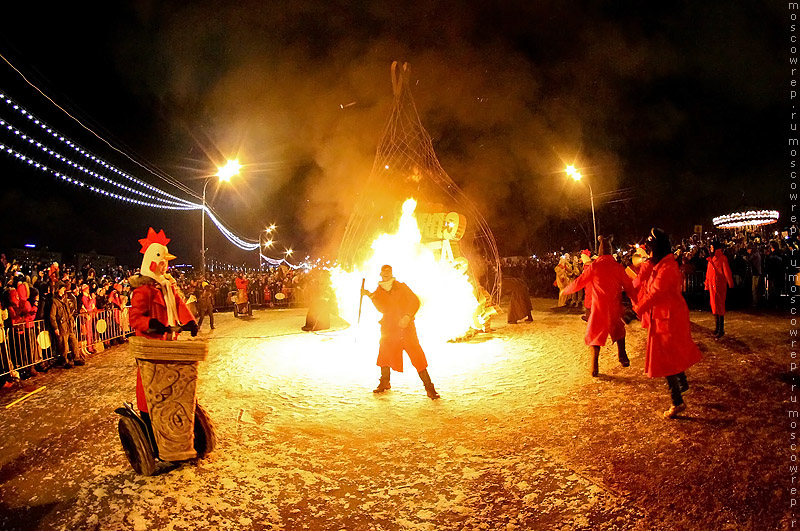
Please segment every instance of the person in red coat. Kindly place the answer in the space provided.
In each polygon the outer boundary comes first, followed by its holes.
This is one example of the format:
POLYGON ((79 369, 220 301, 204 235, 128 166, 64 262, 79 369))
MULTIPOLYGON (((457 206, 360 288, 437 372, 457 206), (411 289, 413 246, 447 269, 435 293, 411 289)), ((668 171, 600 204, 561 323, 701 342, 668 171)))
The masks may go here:
POLYGON ((723 252, 723 245, 714 239, 710 245, 712 256, 707 259, 708 261, 705 283, 705 290, 709 291, 711 309, 716 321, 714 336, 718 339, 724 335, 724 327, 725 305, 727 289, 734 286, 733 279, 728 259, 723 252))
MULTIPOLYGON (((163 230, 157 233, 150 227, 147 238, 139 240, 144 256, 139 273, 130 277, 129 282, 133 289, 129 314, 130 325, 135 331, 136 335, 153 339, 174 340, 181 330, 189 330, 192 336, 196 336, 198 328, 193 316, 183 300, 177 293, 176 283, 173 277, 167 273, 168 261, 176 257, 168 252, 166 245, 171 240, 166 237, 163 230)), ((137 367, 137 381, 136 386, 137 406, 146 422, 150 421, 141 376, 137 367)))
POLYGON ((243 273, 240 271, 235 279, 235 284, 237 288, 238 293, 237 304, 243 304, 249 301, 249 295, 248 291, 249 281, 248 279, 244 277, 243 273))
POLYGON ((407 352, 412 364, 417 371, 423 383, 429 398, 436 399, 440 397, 433 385, 427 370, 428 363, 424 352, 419 343, 414 322, 414 317, 420 306, 420 300, 406 284, 396 281, 391 265, 383 265, 380 272, 381 280, 374 293, 362 288, 362 294, 369 297, 377 309, 383 316, 381 320, 381 336, 377 364, 381 370, 380 383, 373 393, 382 393, 390 389, 390 369, 403 373, 403 350, 407 352))
POLYGON ((670 241, 666 233, 659 229, 653 228, 646 244, 652 266, 642 283, 633 308, 641 318, 643 327, 647 328, 645 371, 649 377, 665 377, 671 393, 672 406, 663 413, 666 418, 674 418, 687 408, 681 395, 690 389, 685 371, 701 359, 701 352, 691 337, 689 311, 682 294, 683 277, 671 251, 670 241))
POLYGON ((600 235, 599 239, 598 258, 586 266, 580 276, 562 290, 562 294, 576 293, 585 287, 591 301, 591 309, 588 319, 584 343, 590 347, 591 373, 593 377, 599 376, 599 357, 601 348, 610 336, 612 343, 617 343, 619 363, 624 367, 628 367, 630 363, 626 352, 625 343, 626 330, 622 318, 624 310, 622 303, 622 291, 625 290, 630 296, 633 292, 633 285, 623 266, 616 261, 611 254, 611 241, 600 235))

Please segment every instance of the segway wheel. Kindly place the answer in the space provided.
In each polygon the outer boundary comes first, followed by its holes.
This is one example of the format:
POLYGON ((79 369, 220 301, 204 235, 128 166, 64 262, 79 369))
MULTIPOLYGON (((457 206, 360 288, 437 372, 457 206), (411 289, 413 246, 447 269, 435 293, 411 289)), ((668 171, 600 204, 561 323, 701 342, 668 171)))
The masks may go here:
POLYGON ((247 312, 248 316, 252 316, 253 314, 252 307, 248 302, 247 312))
POLYGON ((120 440, 128 460, 132 467, 139 475, 150 476, 155 472, 156 465, 152 450, 146 434, 142 430, 140 426, 134 419, 127 417, 123 417, 119 420, 118 429, 120 440))
POLYGON ((238 309, 236 303, 234 303, 233 312, 235 318, 238 317, 239 314, 238 309))
POLYGON ((213 422, 204 408, 199 404, 197 404, 195 413, 194 436, 194 447, 198 455, 198 458, 202 458, 211 453, 214 449, 216 445, 216 430, 213 422))

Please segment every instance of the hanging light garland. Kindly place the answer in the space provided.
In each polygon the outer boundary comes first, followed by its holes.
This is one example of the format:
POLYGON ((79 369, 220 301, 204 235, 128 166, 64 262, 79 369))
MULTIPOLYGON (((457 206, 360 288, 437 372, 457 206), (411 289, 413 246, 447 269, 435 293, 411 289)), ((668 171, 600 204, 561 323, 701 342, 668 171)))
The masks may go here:
MULTIPOLYGON (((24 134, 19 130, 0 118, 0 127, 5 127, 5 131, 10 131, 17 135, 20 141, 26 141, 32 146, 40 151, 42 155, 54 158, 61 163, 88 176, 131 193, 156 202, 156 203, 129 200, 131 202, 156 208, 187 210, 199 208, 195 204, 182 200, 176 201, 163 199, 139 190, 134 189, 97 173, 75 162, 31 137, 24 134)), ((33 157, 23 155, 20 151, 14 149, 6 145, 7 152, 22 160, 34 160, 33 157)), ((92 187, 75 176, 75 178, 66 180, 80 186, 92 187)), ((54 168, 44 168, 57 176, 61 176, 54 168)), ((117 197, 117 194, 108 193, 104 195, 117 197)), ((120 196, 124 200, 128 199, 120 196)))
POLYGON ((134 177, 106 162, 99 157, 94 155, 58 132, 49 126, 43 121, 36 118, 35 116, 2 92, 0 92, 0 101, 10 107, 35 125, 39 126, 41 132, 45 132, 74 151, 111 172, 119 175, 144 188, 165 196, 170 199, 187 204, 194 204, 190 202, 170 194, 156 187, 134 177))
POLYGON ((271 266, 278 266, 282 264, 285 264, 293 269, 297 269, 298 268, 303 267, 304 264, 297 265, 291 263, 285 259, 275 259, 267 256, 259 252, 261 260, 265 262, 271 266))
POLYGON ((56 160, 58 164, 64 165, 67 169, 57 169, 46 163, 42 159, 20 151, 19 146, 8 145, 8 141, 0 143, 0 152, 45 173, 50 174, 61 180, 100 195, 136 205, 152 208, 172 210, 201 210, 205 208, 206 213, 224 236, 234 245, 244 250, 251 251, 259 248, 259 242, 238 236, 225 226, 209 206, 189 201, 168 193, 121 170, 73 142, 28 111, 9 97, 4 92, 0 92, 0 102, 26 119, 39 134, 45 133, 69 148, 82 157, 101 167, 103 174, 88 168, 62 154, 57 148, 53 149, 33 136, 30 132, 26 132, 5 120, 0 119, 0 131, 4 131, 10 138, 14 144, 20 144, 34 149, 41 156, 56 160), (121 183, 111 174, 116 174, 146 191, 139 190, 121 183), (144 199, 129 197, 108 189, 103 186, 110 186, 144 199), (86 177, 95 179, 105 184, 91 184, 85 181, 86 177))

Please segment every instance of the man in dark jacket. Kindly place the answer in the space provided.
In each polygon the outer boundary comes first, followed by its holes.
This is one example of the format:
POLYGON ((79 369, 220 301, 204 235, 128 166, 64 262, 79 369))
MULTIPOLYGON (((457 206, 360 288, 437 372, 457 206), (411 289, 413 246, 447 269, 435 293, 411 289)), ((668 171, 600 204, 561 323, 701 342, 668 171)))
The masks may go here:
POLYGON ((384 315, 381 321, 381 337, 377 364, 381 369, 380 383, 373 393, 382 393, 391 388, 390 381, 390 369, 403 372, 403 351, 407 352, 412 364, 418 372, 429 398, 436 399, 440 396, 436 391, 428 374, 426 357, 419 343, 413 318, 421 306, 419 299, 407 285, 395 280, 390 264, 381 267, 379 287, 372 293, 365 289, 361 292, 370 298, 378 311, 384 315))
POLYGON ((214 309, 216 290, 215 285, 204 281, 198 291, 197 299, 198 317, 197 325, 199 329, 202 325, 205 316, 209 316, 210 327, 213 331, 214 327, 214 309))
POLYGON ((75 319, 72 306, 69 300, 65 295, 66 291, 66 285, 60 281, 55 284, 56 291, 53 297, 49 315, 50 323, 57 340, 56 342, 58 361, 65 368, 70 368, 74 365, 85 365, 84 358, 79 346, 75 332, 75 319))

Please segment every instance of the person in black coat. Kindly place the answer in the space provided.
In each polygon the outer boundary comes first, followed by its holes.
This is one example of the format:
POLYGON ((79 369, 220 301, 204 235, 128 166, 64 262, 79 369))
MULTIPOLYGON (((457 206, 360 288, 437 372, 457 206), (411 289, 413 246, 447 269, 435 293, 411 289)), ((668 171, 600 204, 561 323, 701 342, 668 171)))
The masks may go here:
POLYGON ((528 322, 532 321, 532 306, 527 284, 520 278, 507 277, 503 279, 503 289, 510 294, 510 299, 507 322, 510 324, 516 324, 519 320, 523 319, 528 322))

